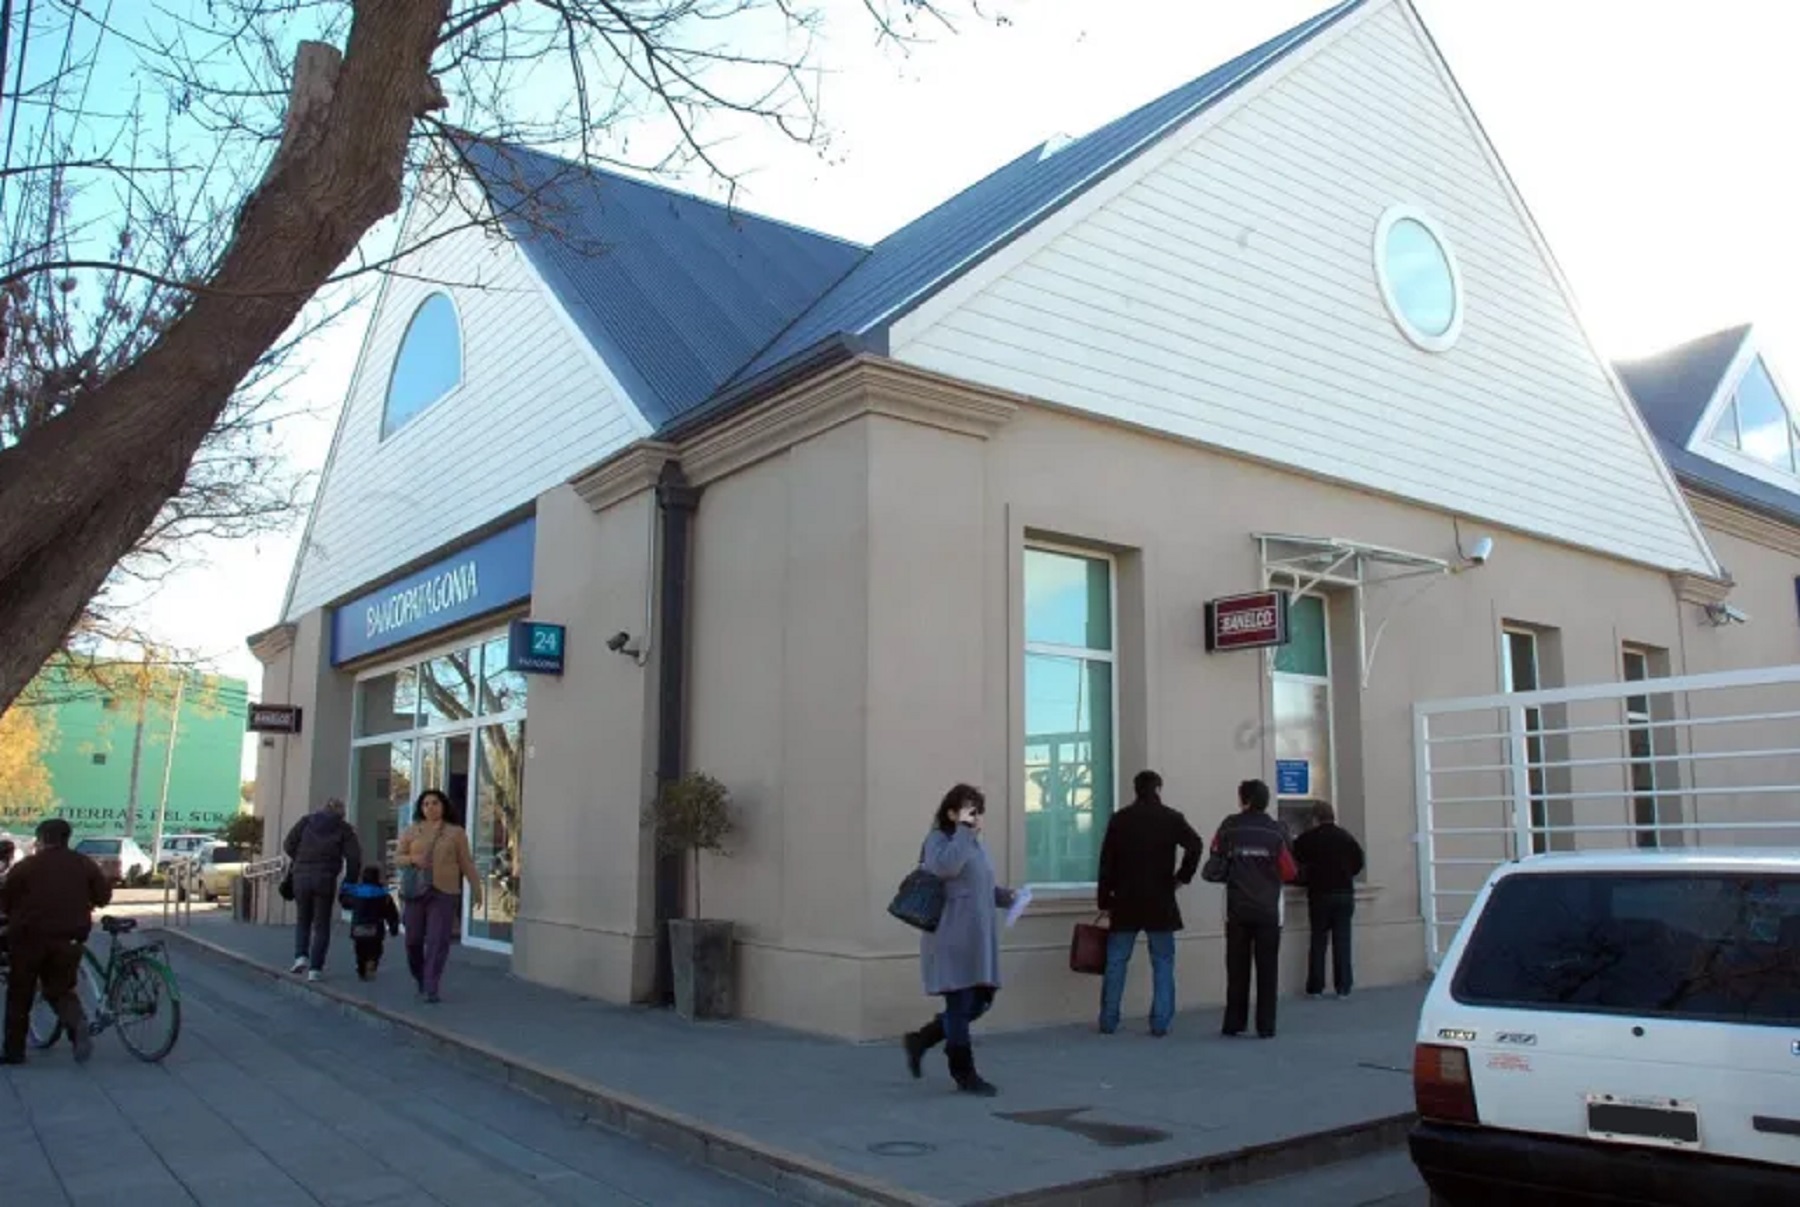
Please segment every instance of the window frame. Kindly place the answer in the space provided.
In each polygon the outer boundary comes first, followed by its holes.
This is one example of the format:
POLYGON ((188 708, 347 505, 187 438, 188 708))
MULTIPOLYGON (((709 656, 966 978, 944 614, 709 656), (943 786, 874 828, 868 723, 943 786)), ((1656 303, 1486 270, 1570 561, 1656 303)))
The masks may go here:
MULTIPOLYGON (((1670 827, 1662 815, 1660 791, 1664 788, 1657 766, 1664 760, 1656 751, 1657 724, 1650 694, 1646 692, 1624 699, 1626 788, 1630 803, 1629 820, 1635 828, 1632 833, 1635 846, 1640 849, 1661 849, 1665 847, 1665 833, 1670 827), (1631 742, 1640 732, 1648 744, 1649 754, 1641 757, 1632 753, 1631 742), (1649 773, 1648 789, 1640 789, 1632 778, 1640 766, 1649 773), (1651 819, 1647 825, 1640 819, 1639 810, 1647 802, 1651 819), (1642 700, 1643 708, 1633 708, 1633 700, 1642 700), (1653 795, 1640 798, 1641 791, 1647 791, 1653 795)), ((1656 654, 1664 652, 1628 641, 1621 646, 1621 682, 1644 682, 1657 677, 1653 663, 1656 654), (1642 675, 1634 679, 1630 672, 1633 659, 1641 663, 1642 675)))
POLYGON ((1270 650, 1268 664, 1271 687, 1268 724, 1272 747, 1279 746, 1279 734, 1274 709, 1273 684, 1279 679, 1326 688, 1326 738, 1330 771, 1329 796, 1320 796, 1316 791, 1307 796, 1282 795, 1279 791, 1279 775, 1272 759, 1270 764, 1272 799, 1278 817, 1282 802, 1315 802, 1324 799, 1336 809, 1340 807, 1337 729, 1337 693, 1333 677, 1336 662, 1330 596, 1323 594, 1300 591, 1298 576, 1283 571, 1268 576, 1269 588, 1289 591, 1289 609, 1302 598, 1317 598, 1321 606, 1326 674, 1321 677, 1278 669, 1279 649, 1270 650))
POLYGON ((1800 491, 1800 416, 1796 416, 1785 381, 1761 349, 1748 340, 1720 380, 1720 391, 1698 420, 1686 448, 1716 464, 1787 491, 1800 491), (1756 457, 1743 448, 1741 407, 1737 403, 1744 379, 1759 366, 1766 377, 1789 420, 1789 445, 1794 467, 1785 469, 1756 457), (1720 437, 1726 429, 1738 440, 1735 445, 1720 437))
MULTIPOLYGON (((1550 841, 1547 760, 1542 709, 1536 706, 1526 706, 1528 792, 1531 802, 1531 831, 1532 853, 1543 853, 1549 850, 1550 841)), ((1503 694, 1542 690, 1542 665, 1540 635, 1538 631, 1522 624, 1506 623, 1501 626, 1501 665, 1503 694), (1518 689, 1513 682, 1511 641, 1512 637, 1522 637, 1530 641, 1532 686, 1518 689)), ((1505 755, 1509 765, 1512 756, 1509 748, 1505 755)), ((1509 828, 1511 824, 1511 806, 1508 810, 1509 828)), ((1515 852, 1512 858, 1521 858, 1522 854, 1515 852)))
POLYGON ((1466 315, 1466 286, 1454 246, 1443 226, 1420 206, 1401 202, 1391 206, 1380 215, 1375 227, 1372 248, 1378 289, 1389 316, 1404 337, 1421 350, 1432 353, 1445 353, 1459 341, 1466 315), (1442 333, 1434 335, 1415 326, 1401 305, 1388 264, 1388 242, 1394 227, 1405 220, 1415 222, 1430 235, 1443 255, 1451 281, 1453 309, 1450 323, 1442 333))
MULTIPOLYGON (((1023 542, 1019 564, 1020 636, 1020 718, 1023 725, 1028 706, 1025 681, 1031 655, 1106 662, 1112 670, 1108 721, 1112 786, 1112 814, 1122 807, 1119 748, 1120 683, 1118 591, 1119 571, 1117 555, 1105 549, 1027 536, 1023 542), (1035 551, 1104 563, 1108 578, 1109 650, 1098 650, 1030 640, 1028 636, 1028 601, 1024 570, 1026 558, 1035 551)), ((1028 841, 1021 859, 1026 881, 1036 890, 1068 892, 1093 889, 1097 884, 1097 845, 1095 877, 1081 881, 1032 881, 1028 841)), ((1028 781, 1024 771, 1026 750, 1030 745, 1030 734, 1027 728, 1015 756, 1019 777, 1018 802, 1021 827, 1025 820, 1025 798, 1028 781)))
POLYGON ((466 325, 456 300, 449 290, 440 287, 431 289, 408 311, 406 320, 388 363, 381 406, 378 418, 378 444, 385 444, 413 426, 415 422, 438 407, 462 389, 466 381, 467 355, 466 325), (438 297, 444 298, 451 308, 451 317, 455 327, 457 352, 455 380, 442 393, 398 424, 390 427, 389 416, 395 379, 407 342, 424 308, 438 297))

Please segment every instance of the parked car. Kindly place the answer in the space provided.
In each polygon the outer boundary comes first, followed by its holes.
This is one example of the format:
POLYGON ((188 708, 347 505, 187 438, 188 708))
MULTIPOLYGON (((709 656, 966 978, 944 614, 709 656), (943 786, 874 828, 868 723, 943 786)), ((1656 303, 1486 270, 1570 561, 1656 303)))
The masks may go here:
POLYGON ((1438 1207, 1496 1204, 1634 1203, 1660 1207, 1753 1207, 1800 1203, 1800 852, 1694 851, 1538 854, 1500 868, 1489 878, 1451 945, 1424 1003, 1416 1039, 1414 1081, 1419 1119, 1410 1136, 1410 1154, 1438 1207))
MULTIPOLYGON (((198 894, 202 900, 209 902, 230 895, 232 883, 241 876, 245 865, 250 859, 240 847, 214 840, 198 852, 194 876, 198 894)), ((186 900, 191 888, 185 885, 178 890, 179 899, 186 900)))
POLYGON ((193 856, 209 845, 218 841, 216 835, 197 833, 164 835, 157 857, 157 866, 160 870, 173 860, 193 856))
POLYGON ((107 836, 82 839, 77 843, 75 850, 94 859, 114 884, 121 884, 140 873, 149 873, 153 867, 150 857, 130 836, 107 836))

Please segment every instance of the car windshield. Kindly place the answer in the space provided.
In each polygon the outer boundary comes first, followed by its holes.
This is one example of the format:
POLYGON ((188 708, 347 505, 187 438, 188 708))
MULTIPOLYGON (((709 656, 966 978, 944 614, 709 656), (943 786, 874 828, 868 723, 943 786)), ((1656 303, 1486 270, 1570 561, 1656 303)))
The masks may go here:
POLYGON ((212 848, 210 859, 213 863, 218 864, 241 863, 246 861, 241 848, 226 845, 212 848))
POLYGON ((1533 1009, 1554 1009, 1791 1026, 1800 1018, 1800 875, 1618 873, 1516 874, 1498 883, 1472 934, 1452 986, 1452 995, 1463 1003, 1533 1009))
POLYGON ((89 855, 116 855, 120 853, 121 839, 88 839, 80 842, 76 848, 78 853, 89 855))

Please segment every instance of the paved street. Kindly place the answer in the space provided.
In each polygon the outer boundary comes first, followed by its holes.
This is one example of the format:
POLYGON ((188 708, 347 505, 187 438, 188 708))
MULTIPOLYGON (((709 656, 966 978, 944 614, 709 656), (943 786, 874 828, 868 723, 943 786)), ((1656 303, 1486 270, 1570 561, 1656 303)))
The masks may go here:
MULTIPOLYGON (((146 1066, 128 1055, 114 1034, 103 1035, 87 1068, 75 1067, 66 1047, 0 1074, 0 1175, 6 1203, 162 1207, 175 1204, 276 1207, 292 1204, 431 1205, 682 1203, 695 1205, 775 1203, 766 1193, 583 1123, 578 1117, 464 1069, 393 1032, 350 1019, 336 1009, 230 970, 222 962, 177 948, 172 953, 183 990, 183 1028, 177 1049, 162 1066, 146 1066)), ((389 967, 381 975, 405 977, 404 967, 389 967)))
POLYGON ((1403 1148, 1366 1158, 1340 1163, 1298 1175, 1227 1192, 1176 1201, 1176 1207, 1280 1207, 1428 1207, 1429 1196, 1403 1148))

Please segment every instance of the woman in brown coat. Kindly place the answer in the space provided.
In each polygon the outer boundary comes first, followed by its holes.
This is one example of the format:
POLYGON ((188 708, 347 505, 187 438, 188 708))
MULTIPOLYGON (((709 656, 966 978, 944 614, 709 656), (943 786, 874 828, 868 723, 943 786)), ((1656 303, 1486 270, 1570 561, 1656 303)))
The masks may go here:
POLYGON ((427 789, 416 802, 415 822, 401 835, 397 848, 397 858, 402 867, 413 866, 424 872, 424 893, 405 901, 404 923, 407 960, 418 989, 428 1003, 438 1003, 440 984, 461 902, 461 881, 468 880, 474 906, 480 906, 481 886, 466 831, 451 820, 449 799, 439 790, 427 789))

